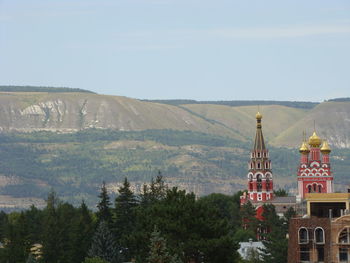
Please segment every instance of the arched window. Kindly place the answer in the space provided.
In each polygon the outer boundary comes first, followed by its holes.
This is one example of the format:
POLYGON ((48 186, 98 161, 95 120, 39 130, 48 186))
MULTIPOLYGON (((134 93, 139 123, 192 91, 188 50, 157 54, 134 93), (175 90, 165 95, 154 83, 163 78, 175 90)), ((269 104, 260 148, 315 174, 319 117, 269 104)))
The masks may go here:
POLYGON ((350 243, 350 239, 349 235, 350 235, 349 227, 347 227, 343 229, 339 234, 338 243, 347 244, 349 244, 350 243))
POLYGON ((252 174, 249 174, 249 191, 253 191, 253 183, 252 174))
POLYGON ((270 191, 270 182, 269 178, 266 178, 266 191, 270 191))
POLYGON ((313 185, 313 191, 316 192, 316 186, 318 185, 314 184, 313 185))
POLYGON ((320 227, 318 227, 315 229, 314 236, 316 244, 324 244, 325 242, 324 230, 320 227))
POLYGON ((308 193, 311 193, 312 192, 312 188, 310 184, 308 187, 308 193))
POLYGON ((322 191, 322 186, 320 185, 318 185, 318 192, 321 193, 322 191))
POLYGON ((257 176, 257 191, 260 192, 261 192, 262 188, 262 181, 261 176, 259 173, 257 176))
POLYGON ((299 244, 307 244, 309 241, 308 232, 306 228, 303 227, 299 229, 299 244))
POLYGON ((261 167, 260 162, 257 163, 257 168, 260 169, 261 167))

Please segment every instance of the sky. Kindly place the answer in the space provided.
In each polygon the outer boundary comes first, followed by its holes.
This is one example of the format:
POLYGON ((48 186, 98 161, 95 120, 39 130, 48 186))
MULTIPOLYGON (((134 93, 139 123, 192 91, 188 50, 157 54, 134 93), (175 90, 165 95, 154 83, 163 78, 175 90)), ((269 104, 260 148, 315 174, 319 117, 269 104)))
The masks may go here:
POLYGON ((283 100, 320 101, 341 97, 350 97, 350 1, 346 0, 239 0, 38 0, 0 0, 0 85, 28 85, 78 88, 91 90, 100 94, 116 95, 142 99, 246 100, 283 100))

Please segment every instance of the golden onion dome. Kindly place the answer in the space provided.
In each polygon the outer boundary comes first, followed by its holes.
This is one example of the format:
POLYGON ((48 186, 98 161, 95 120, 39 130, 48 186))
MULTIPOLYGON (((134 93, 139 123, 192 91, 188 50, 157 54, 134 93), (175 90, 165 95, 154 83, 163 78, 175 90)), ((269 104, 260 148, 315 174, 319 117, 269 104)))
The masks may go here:
POLYGON ((329 154, 331 151, 330 146, 329 146, 327 141, 325 140, 323 143, 322 147, 320 148, 322 149, 320 149, 323 154, 329 154))
POLYGON ((262 114, 258 111, 256 115, 256 119, 261 120, 262 118, 262 114))
POLYGON ((310 151, 306 143, 307 142, 303 142, 299 150, 299 152, 304 154, 308 154, 310 151))
POLYGON ((308 144, 313 147, 318 147, 320 146, 322 142, 320 138, 320 137, 317 136, 316 132, 314 132, 312 136, 309 137, 309 139, 308 144))

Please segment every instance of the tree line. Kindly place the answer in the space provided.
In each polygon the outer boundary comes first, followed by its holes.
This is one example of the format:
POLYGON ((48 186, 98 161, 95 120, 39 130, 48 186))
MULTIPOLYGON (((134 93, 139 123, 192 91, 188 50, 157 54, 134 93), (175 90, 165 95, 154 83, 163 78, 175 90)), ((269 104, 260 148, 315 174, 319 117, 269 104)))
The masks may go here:
POLYGON ((213 194, 199 198, 193 194, 177 188, 168 188, 160 173, 156 178, 143 186, 142 194, 134 195, 129 182, 126 177, 123 184, 118 190, 118 194, 112 203, 104 183, 101 188, 96 213, 89 209, 83 201, 79 207, 75 207, 68 203, 60 201, 55 192, 51 191, 48 196, 46 207, 41 210, 33 206, 28 210, 7 214, 0 211, 0 262, 13 263, 25 262, 56 263, 119 263, 123 262, 156 263, 185 263, 260 262, 281 263, 286 261, 287 242, 286 237, 288 220, 278 218, 273 206, 266 206, 264 215, 268 220, 261 222, 256 220, 254 207, 249 203, 241 208, 239 204, 240 192, 232 196, 213 194), (237 253, 238 242, 256 238, 256 227, 264 227, 273 230, 266 234, 265 249, 260 256, 243 261, 237 253))

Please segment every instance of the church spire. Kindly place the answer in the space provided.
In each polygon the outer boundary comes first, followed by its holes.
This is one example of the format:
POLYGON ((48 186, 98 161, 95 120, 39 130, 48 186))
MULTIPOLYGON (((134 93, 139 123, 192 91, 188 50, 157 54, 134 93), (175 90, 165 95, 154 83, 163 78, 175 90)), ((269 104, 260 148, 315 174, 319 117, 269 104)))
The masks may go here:
POLYGON ((264 140, 262 132, 262 127, 261 122, 262 116, 259 111, 256 115, 257 127, 255 139, 254 146, 251 152, 251 156, 250 160, 248 164, 248 194, 244 197, 241 198, 241 204, 249 200, 253 202, 264 202, 273 198, 273 177, 271 169, 271 162, 269 158, 269 154, 268 150, 265 146, 264 140))
POLYGON ((262 123, 261 125, 262 116, 259 111, 258 113, 257 111, 256 117, 257 123, 257 127, 255 139, 254 148, 253 150, 266 150, 265 144, 264 141, 262 130, 262 123))

